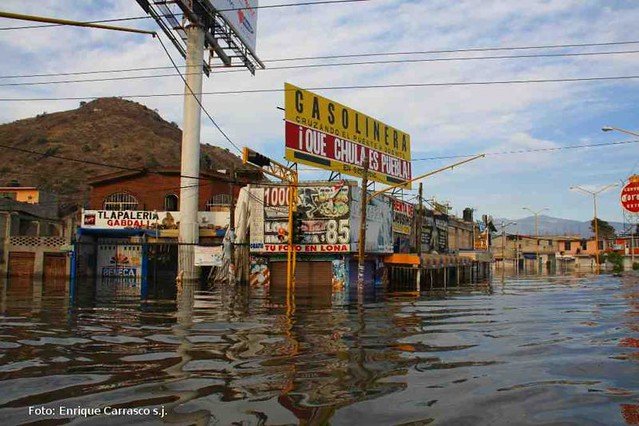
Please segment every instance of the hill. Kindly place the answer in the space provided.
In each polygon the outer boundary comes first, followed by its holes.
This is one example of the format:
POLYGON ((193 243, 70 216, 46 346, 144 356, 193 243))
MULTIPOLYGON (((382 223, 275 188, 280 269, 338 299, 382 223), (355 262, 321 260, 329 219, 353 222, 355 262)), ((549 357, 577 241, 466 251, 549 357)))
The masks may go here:
MULTIPOLYGON (((101 98, 87 103, 82 102, 78 109, 39 115, 35 117, 0 125, 0 144, 41 153, 37 155, 0 147, 3 160, 0 164, 0 187, 15 179, 22 185, 36 186, 57 192, 65 204, 83 204, 88 190, 87 181, 98 175, 112 172, 118 169, 82 162, 91 161, 134 168, 180 167, 180 146, 182 133, 177 124, 165 121, 157 112, 138 103, 117 98, 101 98), (52 154, 82 160, 77 162, 53 158, 52 154)), ((202 145, 201 158, 201 169, 227 169, 232 162, 237 169, 242 168, 241 159, 225 149, 208 145, 202 145)))
MULTIPOLYGON (((590 228, 590 221, 580 221, 560 218, 544 215, 539 215, 539 235, 580 235, 584 237, 588 237, 594 235, 590 228)), ((507 233, 513 233, 517 232, 521 234, 534 235, 535 231, 535 220, 534 216, 531 216, 513 220, 517 222, 517 226, 512 225, 507 228, 507 233)), ((621 233, 625 230, 623 224, 619 222, 609 222, 617 231, 617 233, 621 233)), ((511 219, 503 219, 499 218, 494 220, 495 226, 499 227, 502 222, 511 222, 511 219)))

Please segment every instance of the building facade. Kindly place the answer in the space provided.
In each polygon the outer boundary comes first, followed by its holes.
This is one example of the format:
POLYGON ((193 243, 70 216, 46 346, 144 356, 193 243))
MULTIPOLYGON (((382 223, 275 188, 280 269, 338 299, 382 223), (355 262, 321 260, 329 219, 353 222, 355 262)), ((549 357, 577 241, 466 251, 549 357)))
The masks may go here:
POLYGON ((0 276, 9 277, 9 291, 20 288, 31 291, 38 291, 33 287, 42 284, 41 290, 50 293, 66 292, 66 280, 70 273, 70 246, 73 230, 74 215, 70 215, 65 218, 60 217, 56 195, 30 187, 4 187, 0 199, 0 276))

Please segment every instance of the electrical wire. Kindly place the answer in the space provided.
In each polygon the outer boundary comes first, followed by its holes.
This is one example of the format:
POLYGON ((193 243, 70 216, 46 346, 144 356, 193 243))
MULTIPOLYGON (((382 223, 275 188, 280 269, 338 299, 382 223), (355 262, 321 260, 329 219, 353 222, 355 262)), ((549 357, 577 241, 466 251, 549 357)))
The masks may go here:
MULTIPOLYGON (((555 83, 586 82, 595 82, 621 80, 630 80, 639 79, 639 75, 629 75, 625 76, 609 76, 564 78, 530 79, 485 81, 414 83, 381 84, 361 85, 327 86, 306 87, 306 90, 341 90, 364 89, 415 88, 424 87, 450 87, 473 86, 508 85, 513 84, 517 85, 528 84, 555 83)), ((0 98, 0 102, 60 101, 67 100, 90 100, 100 98, 100 96, 70 96, 68 97, 11 98, 0 98)), ((279 87, 270 89, 257 89, 201 92, 200 95, 227 95, 248 94, 281 93, 287 90, 279 87)), ((155 94, 117 95, 111 97, 126 98, 124 99, 167 97, 184 96, 184 93, 159 93, 155 94)))
MULTIPOLYGON (((614 46, 639 44, 639 41, 622 41, 602 43, 561 44, 528 46, 471 48, 449 49, 396 52, 384 52, 318 56, 294 57, 262 60, 265 63, 273 62, 300 61, 314 59, 322 60, 327 59, 337 59, 361 57, 393 56, 450 53, 475 52, 519 50, 550 49, 584 47, 593 47, 614 46)), ((137 67, 117 69, 80 71, 72 72, 61 72, 30 74, 0 75, 0 79, 64 76, 81 75, 145 71, 173 69, 171 66, 157 66, 153 67, 137 67)), ((525 58, 529 57, 533 58, 538 56, 532 55, 520 55, 525 58)), ((577 53, 558 54, 568 56, 577 55, 577 53)), ((485 57, 485 59, 495 59, 503 57, 496 56, 494 57, 485 57)), ((269 69, 287 69, 282 67, 274 67, 269 69)), ((606 54, 606 52, 593 53, 596 54, 606 54)), ((475 57, 469 59, 477 59, 482 57, 475 57)), ((215 68, 227 68, 225 67, 212 67, 215 68)), ((179 66, 184 69, 187 66, 179 66)), ((449 60, 449 58, 444 58, 444 60, 449 60)), ((511 58, 507 56, 502 58, 511 58)))
MULTIPOLYGON (((487 56, 481 57, 430 58, 377 61, 369 61, 338 63, 293 65, 287 66, 266 68, 262 71, 267 71, 297 69, 330 67, 351 66, 395 64, 409 64, 429 62, 483 60, 516 59, 558 57, 577 57, 607 55, 636 54, 639 50, 631 50, 627 51, 595 52, 546 54, 522 55, 487 56)), ((99 82, 173 77, 180 74, 170 73, 172 74, 158 74, 115 77, 107 77, 88 79, 30 82, 0 83, 0 87, 34 86, 43 85, 99 82)), ((216 73, 243 72, 243 69, 224 69, 216 73)), ((192 75, 197 73, 187 73, 183 75, 192 75)))
POLYGON ((177 65, 170 54, 164 43, 159 36, 154 37, 158 40, 167 56, 171 62, 174 68, 179 75, 186 87, 198 104, 200 108, 205 114, 211 122, 229 143, 240 153, 242 153, 242 149, 229 138, 229 137, 216 122, 211 115, 203 105, 200 99, 196 95, 188 84, 185 78, 180 71, 177 65))
MULTIPOLYGON (((639 143, 639 139, 635 140, 631 140, 612 142, 591 144, 563 146, 559 147, 515 150, 485 153, 485 156, 493 156, 517 154, 540 152, 546 152, 587 148, 623 145, 639 143)), ((420 158, 412 159, 412 161, 425 161, 447 159, 466 158, 475 156, 476 154, 470 155, 455 155, 432 157, 420 158)))
MULTIPOLYGON (((269 9, 291 7, 310 6, 336 4, 348 3, 367 2, 372 0, 320 0, 322 1, 309 2, 291 3, 268 5, 259 5, 251 7, 221 9, 215 10, 218 12, 227 12, 254 9, 269 9)), ((118 22, 147 19, 152 19, 152 16, 145 15, 143 16, 117 18, 89 21, 82 22, 89 24, 114 22, 118 22)), ((6 27, 0 27, 0 31, 31 29, 53 27, 61 26, 65 24, 42 24, 40 25, 6 27)), ((159 15, 163 17, 170 16, 180 16, 184 14, 180 13, 175 13, 171 15, 159 15)))

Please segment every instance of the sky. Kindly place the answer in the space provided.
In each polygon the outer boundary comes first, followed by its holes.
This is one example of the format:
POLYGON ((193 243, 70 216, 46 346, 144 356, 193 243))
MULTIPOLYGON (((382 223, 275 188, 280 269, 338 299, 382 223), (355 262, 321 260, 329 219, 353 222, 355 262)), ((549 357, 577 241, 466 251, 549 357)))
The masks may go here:
MULTIPOLYGON (((624 51, 631 53, 583 56, 402 63, 268 71, 270 59, 306 56, 582 43, 639 41, 639 5, 634 1, 559 0, 479 1, 428 0, 424 1, 372 0, 366 2, 316 5, 258 10, 257 53, 268 69, 256 73, 215 71, 204 82, 204 92, 252 89, 282 89, 285 81, 303 87, 573 78, 639 75, 639 44, 567 49, 457 53, 367 58, 363 60, 464 57, 543 53, 624 51)), ((323 90, 316 92, 411 134, 414 176, 460 160, 427 158, 627 141, 633 137, 616 132, 601 132, 602 125, 638 131, 639 79, 535 84, 323 90)), ((424 181, 424 196, 450 203, 455 214, 470 206, 482 214, 515 219, 530 215, 523 208, 544 211, 551 216, 587 221, 593 216, 592 197, 570 190, 574 184, 593 189, 622 181, 639 170, 639 143, 604 147, 490 156, 436 175, 424 181)), ((159 43, 149 36, 92 29, 63 27, 5 30, 1 28, 32 24, 0 17, 0 76, 171 65, 159 43)), ((237 146, 247 146, 282 160, 284 152, 283 92, 254 94, 204 95, 203 104, 237 146)), ((74 96, 111 96, 184 92, 179 76, 145 79, 23 86, 6 86, 17 82, 45 82, 113 76, 103 75, 0 79, 0 99, 74 96)), ((85 21, 145 15, 135 0, 41 0, 37 2, 3 0, 1 10, 85 21)), ((42 113, 78 108, 78 100, 0 102, 0 122, 5 123, 42 113)), ((178 97, 133 98, 156 110, 167 120, 182 124, 182 99, 178 97)), ((606 220, 624 221, 617 187, 599 195, 599 216, 606 220)), ((202 142, 235 150, 203 115, 202 142)), ((120 25, 160 31, 150 19, 124 22, 120 25)), ((329 171, 310 171, 304 165, 301 179, 327 179, 329 171)), ((121 74, 117 76, 168 74, 170 70, 121 74)), ((169 43, 174 59, 181 65, 184 61, 169 43)), ((296 2, 269 0, 259 5, 296 2)), ((296 64, 323 62, 317 59, 296 64)), ((416 191, 406 191, 407 200, 416 191)))

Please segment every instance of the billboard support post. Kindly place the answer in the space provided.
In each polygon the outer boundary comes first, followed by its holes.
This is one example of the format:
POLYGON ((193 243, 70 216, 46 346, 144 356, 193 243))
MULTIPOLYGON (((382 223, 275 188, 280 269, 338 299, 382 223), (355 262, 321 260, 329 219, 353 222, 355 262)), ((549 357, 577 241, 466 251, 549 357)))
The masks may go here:
POLYGON ((199 229, 197 217, 199 194, 200 150, 200 135, 201 113, 200 107, 202 87, 202 66, 204 46, 204 31, 200 26, 190 25, 186 30, 188 39, 187 44, 186 66, 187 66, 185 90, 184 95, 183 128, 181 152, 180 213, 179 235, 178 239, 180 243, 178 257, 178 275, 184 281, 198 280, 194 263, 194 247, 199 241, 199 229))
POLYGON ((358 279, 357 283, 358 295, 362 293, 364 283, 365 261, 365 250, 366 230, 367 206, 368 202, 367 191, 368 181, 369 159, 366 153, 364 155, 363 163, 364 163, 362 179, 361 200, 361 215, 359 231, 358 250, 358 279))
POLYGON ((422 242, 421 244, 422 235, 422 231, 423 197, 423 183, 419 182, 418 200, 418 204, 419 208, 418 213, 416 217, 416 252, 420 260, 421 265, 422 242))

